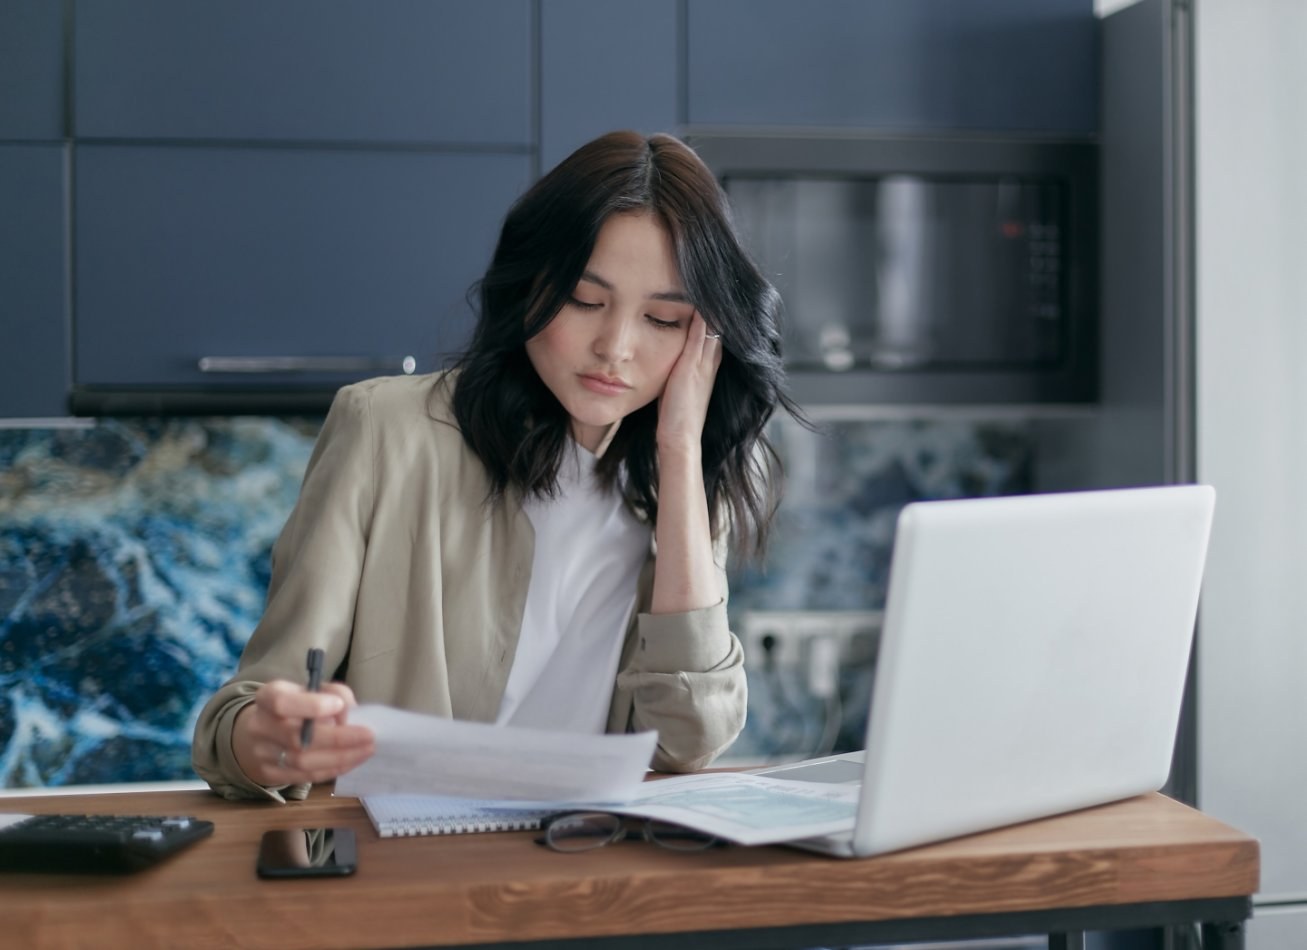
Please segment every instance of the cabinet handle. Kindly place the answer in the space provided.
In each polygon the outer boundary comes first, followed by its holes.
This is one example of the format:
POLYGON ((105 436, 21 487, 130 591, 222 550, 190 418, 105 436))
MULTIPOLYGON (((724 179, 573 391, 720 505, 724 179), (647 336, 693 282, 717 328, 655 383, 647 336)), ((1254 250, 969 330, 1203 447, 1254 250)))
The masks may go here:
POLYGON ((417 365, 415 358, 410 355, 399 358, 285 356, 236 357, 206 356, 198 359, 198 369, 204 373, 298 373, 321 372, 348 373, 399 371, 406 375, 414 374, 417 365))

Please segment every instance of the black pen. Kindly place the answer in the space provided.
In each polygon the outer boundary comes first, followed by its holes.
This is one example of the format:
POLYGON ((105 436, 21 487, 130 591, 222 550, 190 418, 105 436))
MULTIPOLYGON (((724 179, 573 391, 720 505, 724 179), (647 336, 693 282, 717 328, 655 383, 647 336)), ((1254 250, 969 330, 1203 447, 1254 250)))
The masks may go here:
MULTIPOLYGON (((307 653, 306 664, 308 675, 308 691, 316 693, 320 691, 322 669, 324 658, 324 651, 320 648, 310 648, 307 653)), ((312 740, 313 726, 313 718, 304 719, 301 732, 301 748, 308 748, 312 740)))

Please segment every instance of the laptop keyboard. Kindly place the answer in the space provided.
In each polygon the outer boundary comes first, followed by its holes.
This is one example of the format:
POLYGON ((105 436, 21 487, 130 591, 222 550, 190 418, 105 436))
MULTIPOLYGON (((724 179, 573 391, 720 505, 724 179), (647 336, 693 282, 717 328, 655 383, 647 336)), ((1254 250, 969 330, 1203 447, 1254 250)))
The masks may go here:
POLYGON ((864 763, 842 759, 822 762, 812 763, 765 770, 757 773, 771 778, 837 784, 861 782, 864 772, 864 763))

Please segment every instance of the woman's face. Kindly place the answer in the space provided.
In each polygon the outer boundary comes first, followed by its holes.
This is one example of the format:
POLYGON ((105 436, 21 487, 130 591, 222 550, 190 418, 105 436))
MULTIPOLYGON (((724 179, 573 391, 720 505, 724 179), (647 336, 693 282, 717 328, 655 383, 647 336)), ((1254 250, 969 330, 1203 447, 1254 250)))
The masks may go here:
POLYGON ((675 262, 671 240, 657 216, 649 213, 624 213, 611 216, 602 226, 586 269, 567 302, 546 328, 526 343, 527 354, 540 378, 571 416, 573 437, 583 446, 595 452, 614 423, 659 398, 684 345, 695 309, 687 299, 675 262))

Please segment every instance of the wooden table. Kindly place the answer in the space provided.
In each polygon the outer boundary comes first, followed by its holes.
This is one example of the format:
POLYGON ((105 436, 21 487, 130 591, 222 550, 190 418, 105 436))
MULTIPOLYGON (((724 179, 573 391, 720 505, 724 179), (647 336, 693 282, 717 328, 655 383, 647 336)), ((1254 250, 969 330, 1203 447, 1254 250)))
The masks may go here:
POLYGON ((0 874, 0 940, 20 947, 113 946, 329 948, 491 945, 530 941, 535 947, 656 948, 775 948, 1049 932, 1056 948, 1076 945, 1075 931, 1202 922, 1211 945, 1238 949, 1258 883, 1258 841, 1188 807, 1157 794, 872 859, 837 860, 777 847, 731 847, 693 854, 674 853, 643 842, 622 843, 584 854, 558 854, 533 844, 533 832, 512 832, 401 839, 379 839, 356 800, 333 798, 321 787, 303 804, 228 803, 204 791, 182 791, 4 799, 0 810, 37 813, 189 814, 215 821, 214 835, 154 868, 126 876, 0 874), (351 826, 359 837, 359 869, 349 878, 262 881, 253 872, 257 842, 265 829, 326 825, 351 826))

